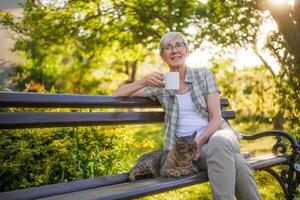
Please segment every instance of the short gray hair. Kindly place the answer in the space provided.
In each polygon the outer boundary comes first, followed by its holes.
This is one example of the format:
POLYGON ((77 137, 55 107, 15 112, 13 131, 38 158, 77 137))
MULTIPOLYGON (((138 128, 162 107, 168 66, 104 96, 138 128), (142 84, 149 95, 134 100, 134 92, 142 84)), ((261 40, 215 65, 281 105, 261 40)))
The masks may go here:
POLYGON ((161 37, 160 42, 160 47, 159 49, 161 54, 166 43, 168 43, 170 41, 178 38, 182 40, 185 45, 187 49, 188 50, 189 50, 187 38, 181 33, 179 32, 168 32, 166 33, 161 37))

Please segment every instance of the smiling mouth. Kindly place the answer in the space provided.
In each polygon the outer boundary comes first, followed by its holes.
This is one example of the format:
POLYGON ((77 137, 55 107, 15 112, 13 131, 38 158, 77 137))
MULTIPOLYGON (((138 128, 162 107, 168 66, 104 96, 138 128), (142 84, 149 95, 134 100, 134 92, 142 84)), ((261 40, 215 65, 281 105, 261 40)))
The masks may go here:
POLYGON ((175 56, 177 57, 172 57, 171 60, 178 60, 182 58, 180 57, 175 56))

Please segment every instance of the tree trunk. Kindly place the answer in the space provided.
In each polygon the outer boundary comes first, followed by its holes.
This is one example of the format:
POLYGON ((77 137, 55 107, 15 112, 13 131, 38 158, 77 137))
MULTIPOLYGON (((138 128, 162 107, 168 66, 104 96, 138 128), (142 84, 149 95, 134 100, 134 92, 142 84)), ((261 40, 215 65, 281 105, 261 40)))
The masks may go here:
POLYGON ((137 65, 137 60, 136 60, 132 62, 131 65, 131 70, 132 68, 131 75, 131 82, 134 82, 136 77, 137 65))
POLYGON ((138 60, 133 60, 135 61, 125 61, 125 65, 126 69, 125 73, 127 74, 129 78, 127 82, 127 83, 131 83, 135 81, 136 76, 137 66, 138 60))
POLYGON ((266 7, 270 12, 277 24, 280 32, 282 33, 284 38, 288 45, 290 53, 295 57, 298 66, 300 66, 300 20, 300 9, 300 5, 299 0, 295 0, 295 14, 291 16, 291 11, 287 1, 286 1, 279 6, 275 4, 273 0, 264 0, 266 7))
POLYGON ((284 126, 283 128, 284 122, 284 117, 282 112, 278 112, 273 119, 273 125, 275 130, 283 130, 284 126))

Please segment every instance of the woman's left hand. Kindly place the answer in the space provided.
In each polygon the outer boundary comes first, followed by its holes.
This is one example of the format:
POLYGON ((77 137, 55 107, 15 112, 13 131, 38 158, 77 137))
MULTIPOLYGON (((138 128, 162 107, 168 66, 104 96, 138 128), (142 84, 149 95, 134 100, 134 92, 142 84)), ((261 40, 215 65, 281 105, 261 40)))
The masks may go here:
POLYGON ((197 145, 198 148, 196 158, 195 156, 194 160, 198 160, 201 156, 201 150, 203 146, 205 143, 205 141, 203 137, 199 136, 195 141, 196 141, 197 145))
POLYGON ((196 156, 194 156, 193 160, 196 161, 199 159, 200 159, 201 155, 201 148, 198 148, 197 153, 196 151, 196 156))

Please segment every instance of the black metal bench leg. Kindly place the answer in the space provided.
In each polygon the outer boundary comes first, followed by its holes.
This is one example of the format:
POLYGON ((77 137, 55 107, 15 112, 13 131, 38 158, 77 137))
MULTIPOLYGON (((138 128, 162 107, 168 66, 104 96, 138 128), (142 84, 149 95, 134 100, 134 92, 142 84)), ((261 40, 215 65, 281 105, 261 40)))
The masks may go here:
POLYGON ((300 172, 299 157, 300 156, 299 145, 297 144, 293 144, 291 145, 292 149, 292 153, 290 162, 289 167, 288 173, 286 173, 287 181, 289 192, 289 198, 287 199, 294 199, 295 195, 296 193, 297 195, 297 190, 296 190, 300 182, 299 183, 300 177, 300 172))
POLYGON ((286 132, 278 130, 270 130, 272 131, 267 131, 259 133, 254 135, 248 136, 243 136, 244 139, 248 140, 252 140, 268 136, 274 136, 277 140, 272 149, 274 155, 287 155, 287 142, 289 142, 291 149, 292 147, 292 152, 288 161, 283 164, 288 166, 288 169, 283 169, 280 173, 280 175, 272 169, 273 166, 266 167, 261 169, 271 174, 279 183, 281 187, 284 192, 286 199, 293 200, 297 191, 296 189, 300 182, 300 148, 298 144, 296 139, 291 135, 286 132), (282 140, 283 137, 287 140, 282 140))
POLYGON ((289 199, 288 196, 289 196, 289 192, 285 182, 283 178, 276 173, 273 169, 269 168, 264 168, 263 170, 269 173, 275 178, 276 178, 276 179, 280 185, 283 191, 286 198, 289 199))
POLYGON ((293 200, 295 196, 296 192, 296 189, 299 183, 300 178, 299 173, 298 173, 294 170, 293 165, 289 165, 289 169, 281 171, 280 175, 271 168, 267 168, 261 169, 271 174, 277 180, 281 187, 283 191, 286 198, 286 199, 291 200, 293 200))

